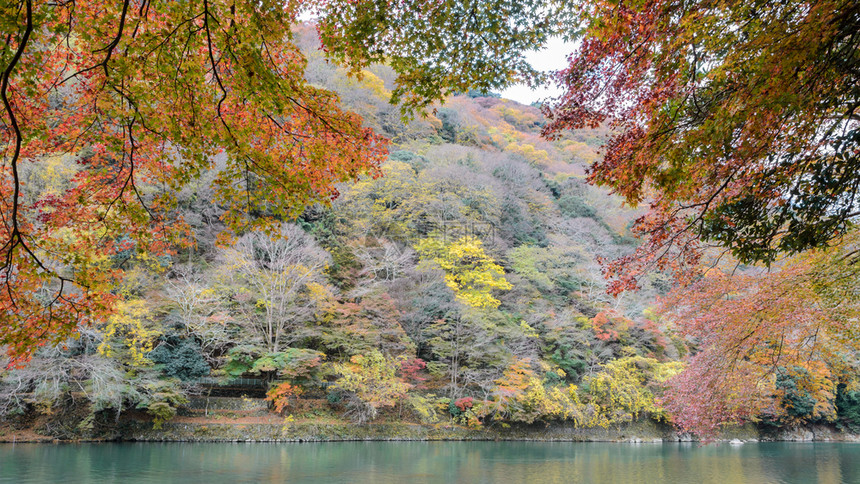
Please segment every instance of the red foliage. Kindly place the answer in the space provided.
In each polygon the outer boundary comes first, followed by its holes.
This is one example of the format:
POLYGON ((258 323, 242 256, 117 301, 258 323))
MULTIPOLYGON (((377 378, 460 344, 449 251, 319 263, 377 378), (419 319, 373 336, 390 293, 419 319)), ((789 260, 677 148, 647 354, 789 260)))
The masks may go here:
POLYGON ((550 120, 543 133, 551 138, 567 130, 606 125, 615 133, 605 144, 604 157, 589 168, 589 181, 609 187, 633 206, 647 201, 649 210, 634 224, 634 231, 646 240, 634 253, 604 265, 612 294, 637 287, 640 276, 654 269, 673 271, 680 283, 695 281, 705 247, 699 238, 730 249, 744 262, 773 261, 781 251, 792 252, 826 245, 846 232, 856 214, 858 193, 856 87, 860 81, 857 58, 836 52, 858 51, 858 5, 856 0, 794 0, 777 4, 768 3, 655 0, 634 1, 596 0, 577 4, 586 23, 581 41, 557 80, 567 90, 547 113, 550 120))
POLYGON ((422 373, 426 368, 426 362, 419 358, 411 358, 402 361, 400 371, 403 378, 408 382, 412 384, 414 388, 422 389, 426 388, 423 383, 428 379, 422 373))
POLYGON ((473 397, 465 397, 459 399, 454 402, 455 406, 462 412, 464 412, 468 409, 471 409, 473 406, 473 397))
POLYGON ((662 313, 679 322, 682 333, 698 345, 698 353, 691 358, 687 370, 671 380, 664 404, 680 427, 706 435, 712 434, 723 424, 745 421, 763 413, 778 415, 773 398, 775 373, 782 368, 804 367, 814 379, 833 379, 842 374, 852 378, 856 371, 844 356, 860 351, 860 341, 856 337, 856 322, 860 309, 858 298, 857 269, 845 255, 857 250, 853 240, 845 249, 818 252, 790 260, 777 270, 730 275, 714 270, 691 286, 674 291, 662 303, 662 313))
POLYGON ((600 311, 591 321, 593 330, 597 339, 607 342, 612 341, 617 341, 621 338, 619 332, 627 329, 629 321, 624 317, 609 311, 600 311))

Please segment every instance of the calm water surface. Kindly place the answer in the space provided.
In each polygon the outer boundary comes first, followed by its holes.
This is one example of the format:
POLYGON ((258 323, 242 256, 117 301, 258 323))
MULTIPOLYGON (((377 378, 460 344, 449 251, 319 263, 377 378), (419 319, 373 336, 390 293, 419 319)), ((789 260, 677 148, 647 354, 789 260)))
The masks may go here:
POLYGON ((120 444, 0 444, 0 483, 75 483, 98 482, 137 483, 248 483, 252 482, 409 484, 414 483, 640 483, 860 483, 860 444, 798 443, 767 443, 738 445, 718 444, 702 447, 692 444, 626 444, 503 442, 368 442, 364 443, 243 444, 124 443, 120 444))

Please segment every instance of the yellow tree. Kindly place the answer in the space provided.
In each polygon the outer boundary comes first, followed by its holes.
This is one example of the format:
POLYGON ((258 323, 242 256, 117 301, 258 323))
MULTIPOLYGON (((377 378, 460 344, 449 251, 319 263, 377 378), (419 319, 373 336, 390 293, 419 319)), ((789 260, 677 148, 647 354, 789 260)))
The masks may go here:
POLYGON ((365 355, 356 355, 351 358, 349 363, 333 365, 334 371, 341 376, 335 383, 336 387, 351 394, 348 404, 350 411, 359 423, 375 418, 380 408, 393 407, 399 400, 403 399, 411 386, 396 375, 397 370, 401 368, 401 364, 404 360, 385 356, 374 349, 365 355))
POLYGON ((455 293, 458 300, 471 307, 478 308, 497 308, 501 302, 492 295, 492 290, 510 290, 513 286, 504 278, 504 269, 485 253, 482 243, 479 239, 467 236, 448 244, 439 238, 432 237, 423 239, 415 246, 416 250, 424 260, 432 261, 440 266, 445 272, 445 282, 455 293))

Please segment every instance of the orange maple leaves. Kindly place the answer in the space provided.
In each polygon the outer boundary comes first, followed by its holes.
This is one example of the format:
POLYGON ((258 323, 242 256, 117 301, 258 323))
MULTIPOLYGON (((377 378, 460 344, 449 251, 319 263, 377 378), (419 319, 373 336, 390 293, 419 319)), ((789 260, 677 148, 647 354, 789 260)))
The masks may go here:
POLYGON ((342 110, 334 93, 308 85, 303 76, 305 60, 290 38, 289 27, 299 5, 268 1, 247 3, 216 0, 158 3, 145 1, 49 3, 20 0, 18 7, 2 11, 4 36, 10 39, 0 60, 3 72, 4 126, 0 141, 6 157, 1 179, 0 257, 4 262, 0 276, 0 313, 4 322, 1 340, 14 358, 26 358, 38 345, 60 341, 78 325, 105 318, 117 297, 115 287, 123 272, 114 261, 118 253, 169 255, 175 244, 193 243, 175 209, 174 193, 206 171, 215 170, 216 195, 225 209, 223 219, 232 230, 266 229, 299 214, 308 203, 329 201, 338 195, 334 183, 358 179, 363 174, 376 174, 386 152, 386 141, 363 126, 360 116, 342 110), (53 195, 27 189, 18 172, 39 173, 40 163, 51 157, 63 157, 74 173, 53 195))

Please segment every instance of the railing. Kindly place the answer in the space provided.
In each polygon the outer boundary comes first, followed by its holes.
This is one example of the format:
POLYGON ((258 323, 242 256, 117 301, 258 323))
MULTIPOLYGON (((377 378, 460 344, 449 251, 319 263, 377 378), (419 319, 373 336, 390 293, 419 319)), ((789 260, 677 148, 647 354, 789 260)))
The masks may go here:
MULTIPOLYGON (((233 387, 264 388, 274 386, 289 381, 285 379, 275 379, 268 382, 261 378, 249 378, 239 377, 227 379, 216 377, 198 377, 198 378, 184 381, 183 383, 195 384, 204 386, 217 387, 233 387)), ((321 381, 313 381, 312 387, 324 389, 328 389, 335 382, 321 381)), ((70 379, 69 383, 76 383, 81 386, 88 380, 70 379)))
POLYGON ((187 381, 189 383, 208 386, 229 387, 265 387, 266 383, 263 379, 255 378, 237 378, 227 379, 212 377, 201 377, 196 379, 187 381))

